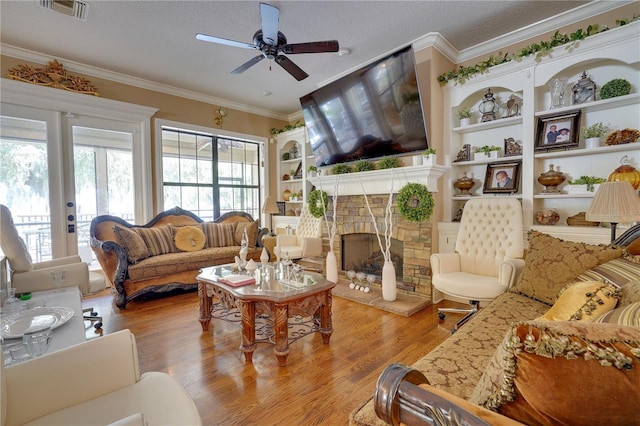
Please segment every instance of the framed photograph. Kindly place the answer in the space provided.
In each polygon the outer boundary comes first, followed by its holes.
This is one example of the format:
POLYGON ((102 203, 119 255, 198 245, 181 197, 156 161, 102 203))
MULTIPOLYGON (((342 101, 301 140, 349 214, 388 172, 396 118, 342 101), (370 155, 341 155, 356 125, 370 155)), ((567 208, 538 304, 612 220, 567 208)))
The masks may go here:
POLYGON ((276 203, 278 208, 279 212, 274 215, 283 215, 283 217, 286 213, 286 203, 277 201, 276 203))
POLYGON ((521 164, 520 160, 515 162, 511 162, 493 163, 487 164, 486 173, 484 182, 483 193, 514 193, 518 191, 519 186, 520 168, 521 164))
POLYGON ((549 115, 538 117, 535 150, 546 150, 560 148, 577 147, 579 142, 580 121, 581 111, 578 110, 570 112, 566 112, 560 115, 549 115))
POLYGON ((510 137, 505 139, 504 140, 504 153, 505 157, 508 156, 515 156, 522 155, 522 145, 520 141, 510 137))

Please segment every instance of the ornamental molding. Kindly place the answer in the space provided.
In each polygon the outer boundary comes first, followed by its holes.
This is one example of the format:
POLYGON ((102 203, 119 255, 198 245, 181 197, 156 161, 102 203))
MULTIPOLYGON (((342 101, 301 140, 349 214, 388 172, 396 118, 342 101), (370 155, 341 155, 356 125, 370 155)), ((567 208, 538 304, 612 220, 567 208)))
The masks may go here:
POLYGON ((86 78, 69 74, 62 64, 55 60, 49 62, 47 66, 43 67, 34 67, 27 65, 20 65, 9 70, 6 78, 10 79, 25 82, 37 85, 66 90, 72 92, 91 95, 100 97, 100 93, 86 78))

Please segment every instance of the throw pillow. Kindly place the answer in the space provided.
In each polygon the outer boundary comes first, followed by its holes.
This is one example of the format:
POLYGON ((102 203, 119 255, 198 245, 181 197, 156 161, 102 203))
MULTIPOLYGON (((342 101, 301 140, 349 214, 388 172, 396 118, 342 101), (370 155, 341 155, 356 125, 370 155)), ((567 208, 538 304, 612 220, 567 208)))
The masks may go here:
POLYGON ((236 227, 235 234, 235 239, 236 245, 241 245, 242 238, 245 229, 247 230, 248 240, 248 247, 253 249, 256 245, 259 225, 259 221, 255 220, 254 222, 238 222, 236 227))
POLYGON ((182 227, 178 227, 174 229, 174 239, 176 247, 181 251, 188 252, 201 250, 205 244, 205 236, 200 226, 184 226, 182 227))
POLYGON ((615 308, 619 295, 619 288, 611 284, 607 284, 599 281, 583 281, 571 284, 560 291, 558 299, 551 308, 542 316, 537 320, 544 321, 594 321, 603 314, 615 308))
POLYGON ((613 310, 606 313, 595 320, 596 323, 610 323, 628 326, 640 326, 640 302, 636 302, 613 310))
POLYGON ((3 235, 0 239, 0 247, 3 253, 7 258, 12 270, 16 272, 25 272, 32 269, 32 259, 29 253, 26 245, 24 241, 19 235, 17 230, 13 222, 10 210, 5 205, 0 205, 0 235, 3 235))
POLYGON ((640 256, 640 238, 636 239, 627 245, 629 246, 625 247, 629 254, 638 256, 639 254, 640 256))
POLYGON ((149 257, 149 251, 142 237, 136 232, 130 229, 115 225, 113 228, 114 233, 118 239, 119 243, 125 251, 128 259, 130 263, 134 264, 149 257))
POLYGON ((531 230, 528 235, 529 247, 525 259, 525 265, 516 283, 510 291, 522 294, 550 305, 554 303, 560 290, 570 283, 576 280, 577 276, 589 269, 622 255, 622 249, 603 245, 594 245, 564 241, 546 234, 531 230))
POLYGON ((628 282, 621 288, 621 292, 620 299, 618 303, 618 307, 623 307, 633 303, 640 302, 640 279, 636 279, 628 282))
POLYGON ((235 237, 236 223, 212 223, 208 222, 202 224, 206 240, 205 246, 209 248, 216 247, 220 247, 235 246, 235 237))
POLYGON ((572 424, 629 424, 630 419, 637 419, 640 408, 640 360, 633 354, 640 350, 640 328, 606 324, 579 322, 532 322, 516 323, 507 333, 502 343, 495 353, 472 395, 470 401, 529 425, 572 424))
POLYGON ((147 246, 150 255, 153 256, 164 254, 177 252, 174 241, 171 225, 163 225, 149 228, 138 227, 140 228, 134 228, 142 238, 147 246))

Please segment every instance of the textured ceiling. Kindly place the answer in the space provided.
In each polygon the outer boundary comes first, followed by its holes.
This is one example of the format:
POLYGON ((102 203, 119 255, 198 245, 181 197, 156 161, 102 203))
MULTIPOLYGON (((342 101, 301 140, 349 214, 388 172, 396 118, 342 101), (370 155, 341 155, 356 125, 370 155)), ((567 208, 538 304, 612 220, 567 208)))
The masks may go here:
POLYGON ((239 76, 229 72, 256 55, 256 51, 202 42, 194 39, 197 32, 250 43, 254 32, 260 28, 259 4, 255 1, 108 1, 89 0, 88 20, 83 21, 40 7, 36 0, 9 1, 1 0, 0 5, 0 39, 3 45, 44 53, 52 59, 67 60, 238 103, 281 114, 292 114, 300 110, 298 98, 317 88, 318 84, 383 54, 403 46, 428 33, 438 32, 459 51, 509 32, 554 16, 587 3, 579 1, 274 1, 270 3, 280 9, 280 29, 291 43, 337 39, 341 47, 351 50, 350 55, 340 57, 333 53, 289 55, 292 60, 311 76, 299 83, 276 64, 265 59, 239 76))

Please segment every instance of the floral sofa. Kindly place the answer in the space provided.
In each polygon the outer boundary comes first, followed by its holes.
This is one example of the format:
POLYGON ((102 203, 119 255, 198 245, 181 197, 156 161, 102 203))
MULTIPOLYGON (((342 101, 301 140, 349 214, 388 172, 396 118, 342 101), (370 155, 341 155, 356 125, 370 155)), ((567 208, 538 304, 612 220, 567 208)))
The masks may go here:
POLYGON ((640 260, 640 226, 635 226, 609 246, 568 242, 534 231, 529 231, 529 242, 524 269, 511 289, 493 301, 450 337, 410 367, 393 364, 379 377, 374 397, 360 404, 350 415, 350 425, 427 424, 437 418, 456 424, 527 424, 531 425, 640 424, 640 260))
POLYGON ((267 229, 259 229, 258 221, 245 212, 228 212, 212 222, 205 222, 191 212, 177 207, 159 214, 146 225, 132 225, 120 218, 108 215, 97 216, 92 221, 90 229, 91 246, 104 272, 116 293, 115 302, 118 307, 124 309, 129 301, 146 294, 167 292, 176 289, 197 289, 196 277, 202 268, 227 263, 233 263, 240 250, 243 236, 246 230, 248 242, 248 259, 259 260, 262 248, 262 236, 267 233, 267 229))

